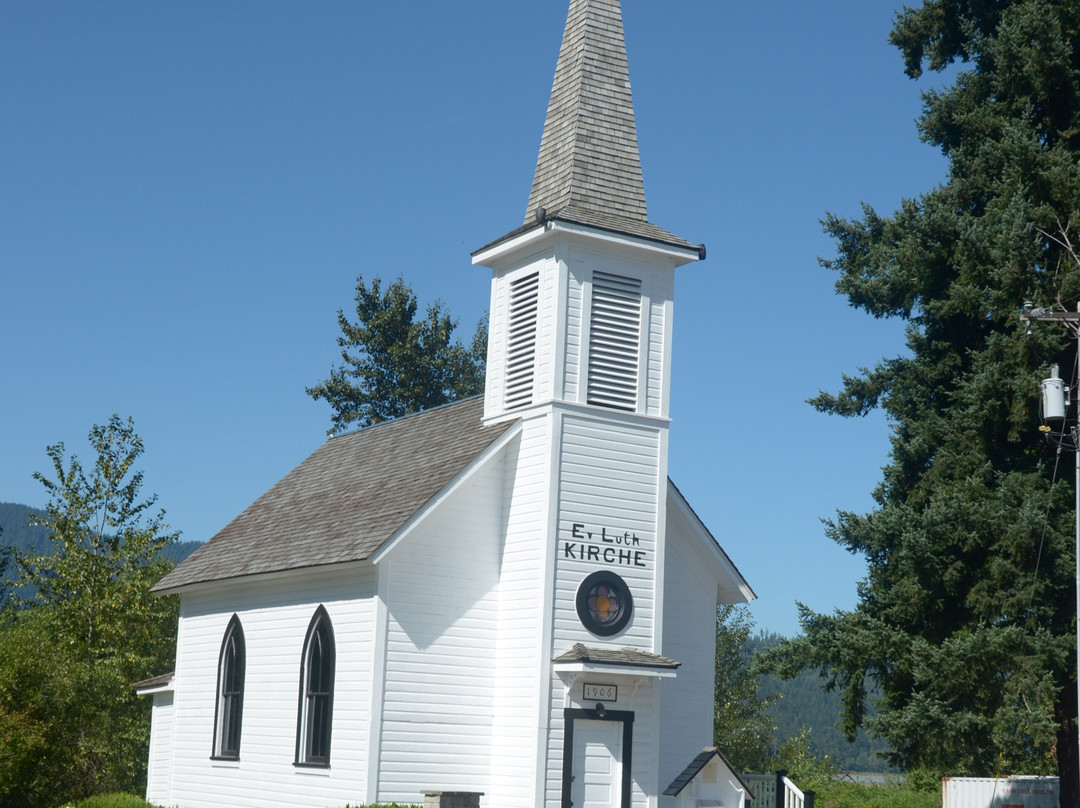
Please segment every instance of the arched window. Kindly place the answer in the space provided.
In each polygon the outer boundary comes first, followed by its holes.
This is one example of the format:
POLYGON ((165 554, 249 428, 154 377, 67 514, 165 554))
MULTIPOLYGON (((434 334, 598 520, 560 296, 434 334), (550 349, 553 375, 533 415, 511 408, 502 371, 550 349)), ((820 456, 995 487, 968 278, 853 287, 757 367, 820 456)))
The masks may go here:
POLYGON ((331 621, 324 607, 320 606, 316 611, 309 626, 303 650, 300 683, 297 738, 296 763, 300 765, 329 766, 335 667, 335 648, 331 621))
POLYGON ((238 616, 234 614, 226 628, 219 655, 213 758, 238 759, 240 750, 245 672, 245 644, 243 630, 238 616))

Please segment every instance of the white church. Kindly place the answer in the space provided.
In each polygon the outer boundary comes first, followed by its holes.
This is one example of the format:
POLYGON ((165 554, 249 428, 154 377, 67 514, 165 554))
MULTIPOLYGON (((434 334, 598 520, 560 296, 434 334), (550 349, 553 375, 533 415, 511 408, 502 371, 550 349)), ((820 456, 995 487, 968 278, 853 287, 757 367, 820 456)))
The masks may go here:
POLYGON ((492 270, 486 389, 485 395, 332 438, 157 584, 156 592, 181 596, 175 671, 136 685, 154 700, 147 800, 181 808, 325 808, 380 803, 477 804, 486 808, 644 808, 681 805, 737 805, 745 787, 707 748, 712 740, 716 606, 752 600, 752 589, 667 475, 674 274, 679 266, 704 259, 705 250, 647 221, 619 0, 571 0, 524 225, 472 253, 473 263, 492 270), (694 802, 685 788, 720 796, 694 802))

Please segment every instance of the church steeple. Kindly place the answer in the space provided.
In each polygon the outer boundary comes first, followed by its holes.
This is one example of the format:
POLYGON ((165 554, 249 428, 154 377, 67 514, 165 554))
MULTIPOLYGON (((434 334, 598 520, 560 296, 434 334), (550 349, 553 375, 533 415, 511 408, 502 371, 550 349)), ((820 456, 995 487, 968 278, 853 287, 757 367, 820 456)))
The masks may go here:
POLYGON ((526 227, 547 219, 571 222, 684 247, 694 245, 648 222, 622 20, 620 0, 571 0, 548 108, 538 159, 524 222, 526 227))
POLYGON ((538 207, 544 207, 550 215, 569 208, 647 222, 646 206, 619 0, 573 0, 570 6, 557 65, 525 221, 530 223, 538 207))
POLYGON ((488 420, 513 415, 550 404, 591 408, 598 417, 609 417, 612 410, 652 419, 668 417, 670 345, 674 267, 705 258, 704 250, 648 221, 619 0, 569 0, 570 4, 524 225, 473 253, 473 263, 493 268, 486 392, 488 420))

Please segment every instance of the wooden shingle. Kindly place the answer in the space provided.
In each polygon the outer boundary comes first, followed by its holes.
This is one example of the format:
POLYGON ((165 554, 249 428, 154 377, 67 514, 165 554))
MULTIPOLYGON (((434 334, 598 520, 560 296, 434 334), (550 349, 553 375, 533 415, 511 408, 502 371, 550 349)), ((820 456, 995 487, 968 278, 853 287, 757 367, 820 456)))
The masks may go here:
POLYGON ((679 246, 704 250, 648 222, 620 4, 619 0, 572 0, 562 41, 523 229, 536 226, 536 210, 543 208, 548 219, 568 221, 679 246))
POLYGON ((488 427, 482 426, 483 398, 477 397, 331 438, 155 586, 153 591, 168 592, 192 584, 295 569, 369 559, 373 553, 515 422, 504 422, 488 427))
POLYGON ((681 663, 663 656, 634 648, 590 648, 581 643, 575 643, 569 650, 555 658, 554 662, 572 662, 591 663, 603 665, 655 668, 675 670, 680 667, 681 663))

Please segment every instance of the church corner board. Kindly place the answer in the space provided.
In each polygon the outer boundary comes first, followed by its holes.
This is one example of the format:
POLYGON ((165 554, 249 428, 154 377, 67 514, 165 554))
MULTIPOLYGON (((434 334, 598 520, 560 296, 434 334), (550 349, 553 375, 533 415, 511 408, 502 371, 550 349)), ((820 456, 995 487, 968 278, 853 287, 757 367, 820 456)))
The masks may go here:
POLYGON ((175 671, 136 686, 153 704, 147 799, 174 806, 336 806, 366 803, 418 803, 449 794, 492 808, 621 808, 676 805, 669 786, 712 741, 715 617, 717 604, 747 602, 755 595, 667 475, 672 306, 675 268, 704 258, 704 248, 663 229, 647 219, 619 0, 571 0, 524 223, 473 253, 473 263, 491 270, 489 357, 484 395, 330 439, 165 578, 155 590, 181 595, 175 671))

